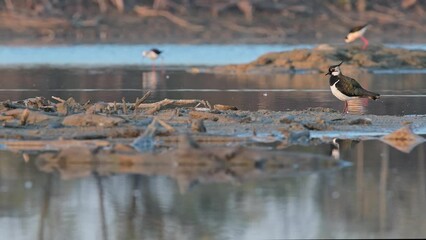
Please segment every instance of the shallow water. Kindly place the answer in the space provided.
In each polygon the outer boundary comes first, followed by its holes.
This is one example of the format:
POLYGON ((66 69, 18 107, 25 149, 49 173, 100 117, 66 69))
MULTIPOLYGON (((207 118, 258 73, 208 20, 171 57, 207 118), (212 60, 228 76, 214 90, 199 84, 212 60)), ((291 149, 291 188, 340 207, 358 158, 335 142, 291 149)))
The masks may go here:
MULTIPOLYGON (((74 178, 66 179, 58 172, 42 173, 31 159, 29 163, 24 162, 19 154, 1 151, 0 172, 0 231, 4 239, 212 239, 273 239, 296 238, 407 238, 423 237, 426 233, 426 193, 425 164, 426 144, 419 145, 409 154, 402 153, 379 141, 340 141, 341 158, 351 162, 353 166, 322 171, 310 171, 278 177, 257 179, 253 176, 247 180, 236 179, 230 176, 215 179, 222 182, 206 183, 192 178, 194 171, 176 173, 172 175, 118 174, 106 176, 88 175, 90 173, 75 174, 74 178)), ((308 152, 320 155, 328 155, 328 144, 308 147, 294 146, 282 151, 308 152)))
MULTIPOLYGON (((20 153, 0 151, 0 236, 5 239, 241 239, 328 238, 413 238, 426 236, 426 188, 425 167, 426 143, 420 144, 409 153, 403 153, 377 140, 360 141, 342 140, 340 144, 340 158, 351 163, 343 167, 323 170, 311 169, 302 172, 286 173, 269 178, 269 172, 260 171, 240 179, 232 172, 212 178, 194 177, 199 170, 183 171, 168 169, 169 174, 147 174, 148 171, 127 173, 117 166, 116 174, 101 176, 79 166, 65 166, 74 174, 68 175, 61 169, 42 168, 34 161, 35 153, 27 164, 20 153)), ((237 63, 250 61, 267 51, 280 51, 290 46, 206 46, 161 46, 168 54, 162 64, 159 60, 156 72, 150 71, 150 62, 140 58, 140 51, 153 46, 127 46, 101 45, 96 47, 80 46, 9 48, 0 46, 1 84, 1 100, 20 100, 34 96, 72 98, 79 102, 120 101, 124 96, 130 103, 150 89, 153 93, 148 102, 165 99, 195 98, 208 100, 212 104, 229 104, 244 110, 300 110, 312 107, 329 107, 340 111, 344 106, 330 92, 327 78, 323 74, 219 75, 203 73, 195 74, 183 71, 183 66, 237 63), (164 65, 178 65, 164 70, 164 65)), ((381 100, 364 102, 366 113, 395 115, 426 114, 426 73, 422 71, 400 71, 396 70, 354 76, 365 88, 382 93, 381 100)), ((286 151, 310 153, 312 157, 330 155, 331 145, 322 144, 313 146, 292 146, 282 151, 282 156, 287 156, 286 151)), ((410 47, 425 49, 425 45, 410 47)))
MULTIPOLYGON (((327 107, 343 111, 343 103, 335 98, 329 90, 328 79, 324 74, 297 74, 245 75, 222 75, 203 73, 195 74, 180 70, 166 70, 150 71, 145 69, 129 68, 68 69, 63 68, 31 68, 27 69, 2 69, 2 75, 0 92, 3 100, 19 100, 31 97, 42 96, 50 100, 52 95, 63 98, 72 97, 82 103, 89 100, 93 102, 100 101, 119 102, 123 96, 130 102, 134 102, 137 97, 141 96, 150 89, 153 93, 149 101, 157 101, 165 98, 176 99, 189 99, 194 98, 207 100, 212 104, 231 104, 242 110, 257 110, 261 109, 276 110, 301 110, 311 107, 327 107)), ((371 113, 379 115, 395 115, 426 114, 425 102, 426 98, 426 73, 418 72, 406 72, 391 74, 386 73, 376 74, 361 74, 354 76, 365 88, 381 93, 382 99, 375 101, 367 100, 362 103, 367 113, 371 113)))

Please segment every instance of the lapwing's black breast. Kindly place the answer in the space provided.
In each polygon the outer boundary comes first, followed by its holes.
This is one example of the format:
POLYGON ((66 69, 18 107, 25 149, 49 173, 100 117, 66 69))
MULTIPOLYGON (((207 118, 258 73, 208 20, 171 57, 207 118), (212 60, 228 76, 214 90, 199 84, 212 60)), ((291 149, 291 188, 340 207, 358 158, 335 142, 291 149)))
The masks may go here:
POLYGON ((334 76, 332 75, 329 80, 330 87, 331 86, 332 86, 339 80, 339 76, 334 76))

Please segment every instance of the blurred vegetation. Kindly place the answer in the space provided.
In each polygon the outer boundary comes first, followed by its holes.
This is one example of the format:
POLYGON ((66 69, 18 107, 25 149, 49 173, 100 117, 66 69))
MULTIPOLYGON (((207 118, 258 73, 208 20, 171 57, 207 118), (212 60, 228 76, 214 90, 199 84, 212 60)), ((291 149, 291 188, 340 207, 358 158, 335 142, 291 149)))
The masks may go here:
MULTIPOLYGON (((426 1, 412 0, 389 1, 383 0, 280 0, 2 0, 0 4, 0 31, 6 31, 3 37, 11 35, 22 35, 26 31, 34 31, 28 35, 43 36, 45 43, 58 38, 67 38, 66 33, 70 33, 76 39, 87 38, 88 33, 74 30, 85 28, 97 28, 96 36, 97 40, 114 39, 113 35, 121 35, 124 27, 130 32, 140 31, 147 28, 151 31, 161 31, 162 34, 154 34, 156 39, 182 34, 191 34, 209 31, 209 33, 196 37, 208 40, 217 38, 219 34, 225 34, 224 39, 232 39, 238 36, 251 34, 250 38, 262 36, 264 42, 275 42, 279 39, 302 33, 306 29, 306 34, 315 33, 311 36, 303 36, 309 39, 322 39, 324 32, 317 32, 318 29, 325 30, 329 27, 333 27, 333 31, 346 32, 348 26, 369 23, 381 25, 386 24, 388 29, 407 28, 416 31, 426 32, 425 22, 426 1), (270 39, 265 39, 269 34, 273 34, 270 39), (119 33, 110 30, 115 28, 119 33)), ((412 34, 406 31, 397 35, 412 34)), ((187 41, 194 38, 183 38, 187 41)), ((140 35, 132 38, 140 39, 140 35)))
POLYGON ((321 5, 334 5, 345 11, 352 11, 365 12, 366 10, 373 9, 376 5, 398 9, 418 8, 426 5, 425 1, 410 0, 390 1, 380 0, 376 1, 358 0, 328 0, 324 1, 292 0, 3 0, 0 5, 0 10, 4 12, 25 13, 33 15, 46 16, 54 16, 71 17, 84 12, 93 14, 106 13, 113 13, 128 14, 132 12, 136 6, 142 6, 156 10, 165 10, 184 15, 191 11, 196 10, 210 11, 212 16, 217 17, 220 12, 231 9, 237 9, 241 11, 248 20, 252 19, 255 10, 278 10, 303 11, 307 10, 306 5, 310 5, 313 3, 318 6, 321 5))

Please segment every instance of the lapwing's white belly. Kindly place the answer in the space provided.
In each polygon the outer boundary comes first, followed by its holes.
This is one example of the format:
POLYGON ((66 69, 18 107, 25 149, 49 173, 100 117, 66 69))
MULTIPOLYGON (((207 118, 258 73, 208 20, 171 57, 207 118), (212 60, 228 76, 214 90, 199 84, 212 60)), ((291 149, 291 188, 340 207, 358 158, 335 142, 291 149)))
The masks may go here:
POLYGON ((353 97, 347 96, 340 92, 336 87, 336 85, 340 80, 336 81, 332 86, 330 86, 332 94, 340 100, 343 101, 347 101, 352 99, 356 99, 358 97, 353 97))

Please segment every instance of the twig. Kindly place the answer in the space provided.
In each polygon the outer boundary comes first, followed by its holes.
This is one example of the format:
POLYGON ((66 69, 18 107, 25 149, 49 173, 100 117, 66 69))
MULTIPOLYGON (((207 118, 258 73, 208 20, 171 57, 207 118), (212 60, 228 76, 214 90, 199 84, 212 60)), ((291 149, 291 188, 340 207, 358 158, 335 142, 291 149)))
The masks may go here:
POLYGON ((126 116, 127 114, 127 106, 124 96, 122 99, 122 103, 123 107, 122 105, 123 112, 126 116))
POLYGON ((150 114, 152 114, 158 111, 167 106, 172 105, 177 106, 194 105, 200 103, 202 103, 202 100, 193 99, 173 100, 169 99, 165 99, 163 100, 155 103, 147 104, 141 104, 140 103, 139 108, 152 108, 145 113, 150 114))
POLYGON ((149 97, 150 97, 150 96, 152 93, 152 91, 147 91, 149 92, 145 93, 143 97, 135 102, 135 109, 149 97))
POLYGON ((65 100, 55 96, 52 96, 52 100, 53 99, 57 101, 63 103, 67 101, 65 100))
POLYGON ((154 120, 156 121, 168 131, 170 132, 174 132, 176 131, 175 128, 170 125, 164 121, 160 119, 156 118, 154 120))
POLYGON ((115 100, 113 103, 113 107, 115 114, 118 110, 116 101, 115 100))

